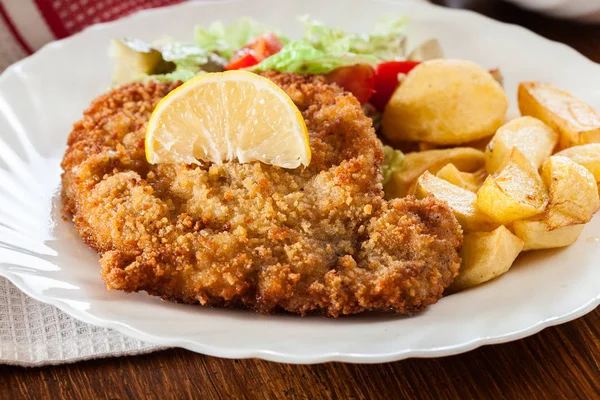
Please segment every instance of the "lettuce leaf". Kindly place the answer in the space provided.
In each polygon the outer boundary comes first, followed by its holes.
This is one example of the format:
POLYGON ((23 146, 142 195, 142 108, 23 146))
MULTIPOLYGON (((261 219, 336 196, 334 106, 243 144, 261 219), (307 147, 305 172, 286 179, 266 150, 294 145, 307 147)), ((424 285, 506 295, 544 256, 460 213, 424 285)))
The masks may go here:
POLYGON ((167 42, 159 46, 164 61, 171 63, 174 67, 167 71, 160 71, 163 73, 156 73, 149 76, 160 82, 182 81, 184 82, 203 72, 222 72, 226 61, 213 52, 210 52, 192 43, 167 42))
POLYGON ((389 146, 385 145, 383 146, 384 156, 384 160, 381 169, 383 177, 383 184, 386 184, 392 178, 393 174, 397 173, 403 169, 404 159, 404 154, 399 150, 394 149, 389 146))
POLYGON ((200 71, 195 71, 190 69, 180 68, 172 72, 164 74, 152 75, 143 78, 150 78, 155 80, 159 82, 167 82, 182 81, 184 82, 191 79, 200 73, 203 73, 200 71))
POLYGON ((236 22, 226 26, 223 22, 219 21, 214 22, 207 28, 200 26, 195 27, 195 43, 201 48, 210 52, 216 52, 226 59, 230 59, 237 50, 249 43, 263 34, 270 32, 277 34, 280 39, 286 43, 287 39, 280 34, 279 31, 268 26, 259 23, 250 18, 246 17, 240 19, 236 22))
POLYGON ((401 59, 405 58, 405 44, 406 38, 404 30, 409 18, 403 17, 388 17, 380 20, 375 26, 372 34, 363 34, 347 33, 340 29, 328 27, 317 21, 310 19, 307 15, 301 18, 305 25, 305 31, 303 39, 317 49, 327 53, 350 53, 373 56, 382 61, 401 59))
POLYGON ((305 31, 302 39, 288 43, 280 52, 264 60, 249 70, 256 71, 274 70, 281 72, 288 72, 318 74, 324 74, 340 67, 362 64, 374 65, 383 60, 402 59, 405 55, 405 39, 404 30, 407 18, 389 18, 379 21, 372 34, 366 35, 347 33, 342 30, 326 26, 305 16, 301 18, 305 25, 305 31))
POLYGON ((186 81, 194 77, 209 60, 209 52, 193 43, 170 42, 161 47, 162 56, 165 61, 172 62, 175 66, 175 70, 169 73, 155 76, 156 81, 178 81, 176 80, 186 81))
POLYGON ((367 55, 361 55, 350 53, 328 53, 315 47, 303 40, 289 42, 280 52, 269 57, 250 69, 252 71, 263 71, 272 70, 282 72, 291 72, 307 74, 323 74, 331 71, 339 67, 361 64, 374 64, 378 61, 375 57, 367 55))

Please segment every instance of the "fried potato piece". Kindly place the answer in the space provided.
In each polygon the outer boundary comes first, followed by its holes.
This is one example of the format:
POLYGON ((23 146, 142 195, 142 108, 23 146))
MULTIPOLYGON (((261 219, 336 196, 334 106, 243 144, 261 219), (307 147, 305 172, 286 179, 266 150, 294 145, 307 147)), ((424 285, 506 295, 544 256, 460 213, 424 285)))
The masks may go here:
POLYGON ((454 145, 469 142, 492 135, 504 122, 508 105, 508 101, 502 87, 487 70, 470 61, 441 59, 425 62, 413 69, 394 93, 384 112, 382 122, 383 134, 392 141, 425 141, 433 144, 454 145))
POLYGON ((478 209, 475 203, 476 199, 476 194, 452 184, 442 179, 437 177, 426 171, 416 182, 414 193, 417 198, 424 198, 431 195, 440 200, 446 201, 453 212, 464 231, 468 232, 479 231, 490 231, 495 229, 499 225, 478 209))
POLYGON ((435 144, 423 141, 419 141, 417 145, 418 145, 418 151, 422 152, 425 151, 433 150, 441 148, 440 147, 440 146, 435 144))
MULTIPOLYGON (((494 136, 488 136, 483 138, 461 144, 461 147, 469 147, 474 148, 478 150, 484 151, 491 140, 494 136)), ((437 149, 442 149, 447 148, 452 146, 436 144, 422 141, 416 143, 418 151, 423 151, 437 149)))
POLYGON ((552 156, 542 165, 542 178, 549 191, 549 202, 545 214, 550 229, 579 224, 584 224, 590 221, 594 214, 600 207, 600 201, 596 181, 593 176, 586 168, 563 156, 552 156))
POLYGON ((561 149, 583 144, 594 143, 600 143, 600 117, 592 107, 565 91, 560 89, 549 83, 537 82, 523 82, 519 84, 518 95, 518 104, 522 115, 531 116, 539 119, 555 130, 560 134, 559 147, 561 149))
POLYGON ((472 173, 460 171, 454 164, 450 163, 445 165, 446 166, 439 170, 436 176, 446 181, 471 192, 476 193, 486 179, 487 175, 486 171, 482 169, 472 173))
POLYGON ((543 212, 548 202, 548 193, 543 181, 537 171, 516 146, 511 152, 510 156, 506 159, 504 164, 496 174, 488 176, 482 186, 477 193, 477 199, 476 203, 480 210, 501 224, 508 224, 516 220, 529 218, 543 212))
POLYGON ((548 224, 548 221, 544 219, 527 220, 515 221, 512 227, 513 232, 524 242, 524 246, 523 251, 541 249, 556 248, 568 246, 576 241, 586 224, 579 224, 552 229, 548 224))
POLYGON ((387 198, 404 197, 409 192, 416 179, 426 171, 435 174, 448 163, 454 164, 459 170, 470 172, 477 170, 484 165, 484 153, 476 149, 461 147, 455 148, 423 151, 405 154, 404 162, 402 170, 394 174, 384 188, 387 198))
POLYGON ((600 185, 600 144, 593 144, 575 146, 557 153, 556 156, 564 156, 581 165, 588 169, 592 174, 599 185, 600 185))
POLYGON ((497 171, 514 147, 518 148, 532 164, 537 170, 547 158, 551 156, 559 138, 558 133, 541 121, 532 117, 525 116, 511 121, 500 127, 485 149, 486 165, 487 172, 491 174, 497 171))
POLYGON ((501 226, 491 232, 473 232, 464 236, 463 245, 460 253, 462 260, 459 274, 452 284, 449 289, 450 292, 455 292, 470 288, 495 278, 503 274, 508 271, 519 254, 523 250, 524 242, 512 233, 505 226, 501 226))

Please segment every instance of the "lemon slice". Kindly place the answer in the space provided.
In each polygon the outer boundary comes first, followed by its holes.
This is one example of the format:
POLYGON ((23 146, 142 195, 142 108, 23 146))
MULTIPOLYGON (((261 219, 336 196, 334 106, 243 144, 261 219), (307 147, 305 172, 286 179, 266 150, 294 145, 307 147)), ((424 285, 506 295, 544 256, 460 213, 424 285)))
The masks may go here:
POLYGON ((221 164, 226 161, 237 160, 241 163, 257 161, 285 168, 295 168, 309 165, 311 156, 306 125, 300 112, 291 99, 282 89, 268 79, 246 71, 229 71, 221 73, 207 73, 190 80, 170 93, 160 101, 153 113, 148 124, 145 141, 146 157, 149 163, 196 163, 200 160, 221 164))

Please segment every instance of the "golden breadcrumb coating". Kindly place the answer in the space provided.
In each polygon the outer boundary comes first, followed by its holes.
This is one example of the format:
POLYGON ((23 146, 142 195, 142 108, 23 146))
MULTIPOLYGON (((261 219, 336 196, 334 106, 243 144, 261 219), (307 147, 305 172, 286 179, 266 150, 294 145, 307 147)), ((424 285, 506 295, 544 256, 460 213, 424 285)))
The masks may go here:
POLYGON ((417 312, 438 300, 459 270, 462 231, 448 206, 432 198, 384 201, 380 168, 383 157, 381 145, 355 97, 318 77, 269 73, 264 74, 285 90, 301 110, 309 130, 312 160, 308 168, 289 170, 256 162, 195 165, 149 165, 145 160, 144 139, 146 124, 157 102, 179 84, 147 82, 127 84, 97 98, 74 126, 62 164, 64 211, 72 215, 75 227, 85 242, 99 253, 103 279, 110 290, 143 291, 172 300, 203 305, 244 307, 267 313, 282 310, 297 313, 321 312, 333 316, 378 309, 407 313, 417 312))

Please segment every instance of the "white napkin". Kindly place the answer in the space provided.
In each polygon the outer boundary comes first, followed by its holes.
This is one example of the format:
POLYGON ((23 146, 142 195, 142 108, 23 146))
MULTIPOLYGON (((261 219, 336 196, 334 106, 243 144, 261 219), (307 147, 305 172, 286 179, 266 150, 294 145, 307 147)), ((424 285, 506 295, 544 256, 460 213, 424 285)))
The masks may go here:
POLYGON ((164 348, 130 338, 110 329, 92 326, 73 318, 54 307, 37 301, 27 296, 6 279, 0 276, 0 364, 8 364, 26 366, 37 366, 66 363, 87 359, 140 354, 159 350, 164 348))

